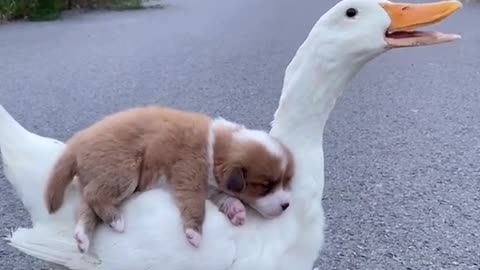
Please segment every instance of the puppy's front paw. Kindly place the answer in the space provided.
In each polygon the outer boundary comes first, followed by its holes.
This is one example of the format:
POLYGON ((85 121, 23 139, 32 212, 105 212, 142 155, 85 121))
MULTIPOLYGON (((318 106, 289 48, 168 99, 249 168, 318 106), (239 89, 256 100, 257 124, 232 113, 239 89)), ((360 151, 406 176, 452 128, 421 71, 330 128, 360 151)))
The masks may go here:
POLYGON ((120 215, 114 219, 109 225, 114 231, 122 233, 123 231, 124 233, 125 226, 125 222, 123 216, 124 215, 120 215))
POLYGON ((200 233, 191 228, 187 228, 185 231, 186 238, 193 247, 198 248, 200 244, 202 237, 200 233))
POLYGON ((246 219, 246 211, 245 207, 241 201, 237 199, 233 199, 229 201, 228 201, 225 206, 225 213, 230 220, 233 225, 242 225, 245 223, 246 219))
POLYGON ((77 246, 80 252, 83 253, 87 252, 89 248, 89 244, 90 244, 89 238, 86 234, 82 229, 77 229, 74 237, 77 243, 77 246))

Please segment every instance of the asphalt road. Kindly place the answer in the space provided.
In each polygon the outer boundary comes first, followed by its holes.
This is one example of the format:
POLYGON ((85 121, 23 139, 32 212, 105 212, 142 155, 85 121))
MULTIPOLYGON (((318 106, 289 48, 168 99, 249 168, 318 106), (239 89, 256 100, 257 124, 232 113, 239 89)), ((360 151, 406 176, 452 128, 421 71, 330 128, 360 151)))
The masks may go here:
MULTIPOLYGON (((374 60, 358 75, 338 103, 327 125, 325 143, 326 165, 326 186, 324 203, 327 215, 326 245, 319 260, 320 269, 364 270, 389 269, 476 269, 480 269, 480 88, 480 5, 471 4, 437 28, 462 34, 464 38, 458 42, 439 46, 395 51, 374 60)), ((74 132, 108 113, 129 107, 154 103, 223 116, 254 127, 267 129, 278 101, 285 68, 315 21, 335 2, 331 0, 244 0, 238 1, 206 0, 200 1, 171 0, 165 9, 118 12, 97 12, 66 17, 60 21, 43 23, 16 23, 0 27, 0 101, 23 125, 40 134, 65 140, 74 132)), ((5 233, 7 228, 29 224, 29 217, 6 180, 0 178, 0 229, 5 233)), ((9 270, 49 269, 46 264, 23 255, 0 241, 0 269, 9 270)))

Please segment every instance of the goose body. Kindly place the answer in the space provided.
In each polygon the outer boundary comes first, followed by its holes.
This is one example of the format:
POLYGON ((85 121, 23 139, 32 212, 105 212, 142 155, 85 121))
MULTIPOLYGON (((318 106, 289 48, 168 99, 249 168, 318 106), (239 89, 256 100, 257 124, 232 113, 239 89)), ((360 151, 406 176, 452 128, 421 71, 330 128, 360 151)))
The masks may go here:
POLYGON ((89 253, 84 255, 79 252, 73 238, 74 224, 73 210, 79 203, 78 187, 74 184, 70 186, 63 207, 55 215, 48 215, 43 200, 43 193, 50 170, 65 146, 62 142, 34 134, 22 127, 4 108, 0 106, 0 144, 5 175, 15 188, 32 218, 33 228, 18 228, 8 239, 11 245, 23 252, 40 259, 61 265, 73 270, 184 270, 188 269, 205 270, 249 270, 253 269, 272 270, 311 269, 323 244, 324 216, 321 200, 323 191, 324 176, 322 139, 324 127, 336 100, 353 76, 371 59, 392 48, 435 44, 454 40, 459 36, 436 33, 426 33, 396 37, 394 32, 435 23, 453 13, 462 6, 457 1, 449 1, 425 5, 411 4, 395 4, 387 1, 367 0, 343 0, 333 7, 317 21, 310 33, 286 69, 282 93, 272 126, 271 134, 280 138, 293 151, 297 166, 292 188, 291 206, 284 214, 272 220, 266 220, 252 212, 248 212, 247 223, 236 228, 211 204, 207 204, 203 243, 199 249, 194 249, 184 240, 178 211, 167 190, 157 189, 135 195, 121 207, 127 223, 125 232, 119 235, 103 224, 98 228, 89 253))

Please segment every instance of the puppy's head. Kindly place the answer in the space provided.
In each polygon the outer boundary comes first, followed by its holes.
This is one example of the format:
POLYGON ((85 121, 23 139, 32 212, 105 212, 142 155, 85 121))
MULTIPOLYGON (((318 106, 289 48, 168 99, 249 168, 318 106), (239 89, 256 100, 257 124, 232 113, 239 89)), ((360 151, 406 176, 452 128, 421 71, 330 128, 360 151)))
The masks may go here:
POLYGON ((240 199, 255 209, 263 216, 267 218, 273 218, 283 213, 290 206, 290 195, 291 189, 290 184, 294 171, 294 162, 292 154, 287 147, 278 140, 262 131, 247 129, 242 129, 233 133, 229 144, 222 149, 224 156, 216 165, 215 171, 219 187, 224 192, 240 199))

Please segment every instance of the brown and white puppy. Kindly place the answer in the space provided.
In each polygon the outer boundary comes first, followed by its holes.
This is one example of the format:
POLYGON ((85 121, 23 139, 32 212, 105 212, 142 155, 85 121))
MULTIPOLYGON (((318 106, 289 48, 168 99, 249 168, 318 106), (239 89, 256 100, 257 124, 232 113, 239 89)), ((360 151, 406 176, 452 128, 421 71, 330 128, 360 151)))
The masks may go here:
POLYGON ((288 208, 290 184, 294 168, 293 159, 289 150, 280 142, 263 131, 247 129, 243 126, 221 119, 212 119, 206 115, 153 106, 142 108, 137 108, 113 114, 74 135, 67 143, 66 149, 53 168, 45 194, 48 211, 52 214, 61 207, 66 188, 75 176, 80 183, 83 201, 78 213, 75 235, 80 252, 88 251, 91 236, 98 222, 97 217, 118 232, 123 232, 125 223, 118 206, 136 191, 143 191, 165 183, 172 191, 180 211, 186 236, 191 245, 197 247, 200 243, 205 211, 205 200, 209 198, 229 217, 233 224, 240 225, 245 222, 245 208, 241 201, 247 203, 268 219, 279 215, 288 208))

